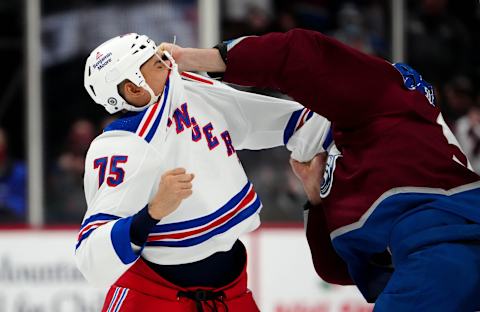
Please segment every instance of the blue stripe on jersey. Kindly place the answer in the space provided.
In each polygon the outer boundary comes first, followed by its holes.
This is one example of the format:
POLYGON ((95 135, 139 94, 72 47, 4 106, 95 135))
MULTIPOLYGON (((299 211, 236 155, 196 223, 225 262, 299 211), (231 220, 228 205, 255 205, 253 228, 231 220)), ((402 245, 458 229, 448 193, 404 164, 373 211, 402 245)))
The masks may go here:
POLYGON ((313 116, 314 112, 312 111, 311 111, 307 114, 306 121, 307 121, 313 116))
POLYGON ((93 215, 88 218, 82 223, 81 228, 82 229, 90 223, 93 222, 97 221, 114 220, 121 218, 119 217, 114 215, 102 213, 98 213, 98 214, 93 215))
POLYGON ((233 208, 245 197, 247 193, 250 188, 251 183, 249 181, 238 194, 237 194, 231 199, 223 206, 214 212, 208 215, 198 218, 190 220, 172 223, 156 225, 149 233, 163 233, 167 232, 174 231, 184 230, 201 226, 207 224, 221 216, 233 208))
POLYGON ((135 133, 137 130, 143 118, 147 111, 147 109, 139 112, 130 112, 126 113, 119 118, 108 125, 104 130, 104 132, 110 131, 119 130, 127 131, 135 133))
POLYGON ((330 127, 328 131, 327 135, 322 145, 322 146, 325 151, 329 148, 333 141, 333 136, 332 127, 330 127))
POLYGON ((159 241, 147 242, 146 246, 155 246, 178 247, 187 247, 197 245, 204 242, 212 237, 223 233, 227 231, 231 228, 238 224, 247 219, 255 213, 256 213, 261 206, 261 202, 258 195, 256 199, 250 206, 239 212, 239 213, 222 225, 202 235, 192 238, 176 241, 159 241))
POLYGON ((119 312, 120 307, 121 307, 126 296, 128 292, 128 289, 126 288, 125 287, 122 291, 121 297, 120 298, 114 311, 112 312, 119 312))
POLYGON ((291 137, 294 133, 299 119, 304 109, 300 109, 292 113, 291 117, 290 118, 284 131, 283 141, 284 145, 286 145, 291 137))
POLYGON ((164 91, 163 101, 161 109, 151 128, 149 132, 145 138, 146 141, 149 142, 151 141, 160 123, 167 100, 169 93, 169 91, 170 79, 167 79, 164 91))
POLYGON ((120 289, 121 288, 117 287, 111 300, 109 306, 107 310, 107 312, 111 312, 111 308, 113 304, 116 300, 118 294, 120 290, 120 289))
POLYGON ((78 241, 75 247, 75 249, 78 249, 81 244, 83 241, 84 240, 89 237, 90 234, 96 229, 97 229, 97 227, 93 227, 95 228, 92 228, 87 231, 83 234, 82 235, 78 241))
POLYGON ((229 51, 231 49, 240 42, 244 39, 250 37, 255 37, 253 36, 245 36, 243 37, 242 37, 225 41, 224 42, 227 46, 227 51, 229 51))
MULTIPOLYGON (((101 213, 100 213, 93 215, 86 219, 82 224, 79 233, 86 227, 90 224, 97 221, 111 221, 115 220, 120 219, 120 217, 113 215, 101 213)), ((88 230, 80 236, 77 242, 75 249, 78 249, 81 244, 85 239, 89 237, 89 235, 98 227, 92 227, 92 228, 88 230)))

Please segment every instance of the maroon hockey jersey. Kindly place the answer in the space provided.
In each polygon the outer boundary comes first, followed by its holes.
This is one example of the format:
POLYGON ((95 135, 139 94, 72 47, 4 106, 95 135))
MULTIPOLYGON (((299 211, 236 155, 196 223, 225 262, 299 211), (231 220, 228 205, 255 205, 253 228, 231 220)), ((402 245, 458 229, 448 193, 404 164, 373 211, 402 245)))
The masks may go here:
MULTIPOLYGON (((369 256, 388 250, 388 229, 402 215, 418 207, 419 203, 432 200, 433 196, 449 196, 457 192, 479 188, 479 176, 468 168, 468 162, 442 118, 439 109, 435 104, 433 91, 420 75, 406 65, 393 65, 382 59, 362 53, 317 32, 296 29, 285 33, 274 33, 257 37, 245 37, 227 42, 227 68, 223 80, 236 84, 276 89, 332 121, 333 139, 341 155, 332 160, 326 186, 328 195, 323 199, 322 206, 311 210, 307 234, 316 270, 326 281, 343 284, 351 283, 352 276, 358 286, 360 278, 356 278, 355 268, 349 264, 349 273, 344 262, 361 262, 362 257, 368 262, 369 256), (394 195, 418 193, 429 195, 424 197, 385 201, 394 195), (348 243, 342 242, 342 237, 348 238, 348 243)), ((466 208, 445 204, 445 208, 480 223, 480 213, 473 204, 466 208)))

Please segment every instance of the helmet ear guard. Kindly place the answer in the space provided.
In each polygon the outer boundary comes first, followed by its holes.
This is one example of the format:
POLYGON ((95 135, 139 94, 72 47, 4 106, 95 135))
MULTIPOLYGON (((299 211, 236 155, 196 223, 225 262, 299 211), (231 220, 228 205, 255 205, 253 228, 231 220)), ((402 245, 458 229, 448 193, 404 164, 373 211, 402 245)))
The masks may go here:
POLYGON ((145 80, 140 70, 141 66, 156 53, 157 48, 154 41, 145 36, 133 33, 122 36, 116 37, 107 41, 95 49, 87 59, 84 74, 84 86, 89 94, 95 102, 103 106, 111 114, 115 113, 122 110, 139 111, 143 110, 155 102, 157 97, 145 80), (128 104, 118 91, 118 84, 127 79, 138 86, 146 89, 150 94, 151 98, 150 102, 146 106, 138 107, 128 104))

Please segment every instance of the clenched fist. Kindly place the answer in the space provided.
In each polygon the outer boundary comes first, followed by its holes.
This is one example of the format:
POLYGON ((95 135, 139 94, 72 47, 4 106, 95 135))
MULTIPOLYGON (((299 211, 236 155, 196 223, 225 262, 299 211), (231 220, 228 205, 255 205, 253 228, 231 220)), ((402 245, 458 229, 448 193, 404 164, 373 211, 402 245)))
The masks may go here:
POLYGON ((310 162, 304 163, 299 162, 293 159, 290 159, 290 163, 293 171, 296 176, 300 179, 302 183, 307 196, 310 202, 315 205, 321 203, 320 191, 320 187, 323 181, 323 176, 325 168, 327 156, 326 152, 316 155, 310 162))
POLYGON ((194 177, 194 174, 187 174, 185 169, 181 168, 177 168, 166 172, 162 175, 158 190, 148 207, 148 212, 152 218, 159 220, 166 216, 178 208, 181 202, 192 194, 192 181, 194 177))

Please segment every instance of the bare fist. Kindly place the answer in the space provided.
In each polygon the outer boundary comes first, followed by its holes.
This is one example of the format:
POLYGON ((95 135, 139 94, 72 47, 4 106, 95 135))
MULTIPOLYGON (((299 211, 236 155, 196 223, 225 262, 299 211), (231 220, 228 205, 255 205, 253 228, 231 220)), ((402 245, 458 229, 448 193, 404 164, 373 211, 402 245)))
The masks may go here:
POLYGON ((305 191, 309 200, 313 204, 317 204, 321 202, 320 191, 320 187, 322 183, 323 176, 327 157, 326 152, 321 154, 317 154, 310 162, 302 163, 297 161, 293 159, 290 159, 290 164, 294 173, 301 181, 303 185, 305 191))
POLYGON ((194 177, 194 174, 187 174, 185 169, 181 168, 177 168, 166 172, 162 175, 158 190, 148 207, 148 211, 152 218, 159 220, 177 209, 181 202, 192 194, 192 181, 194 177))

